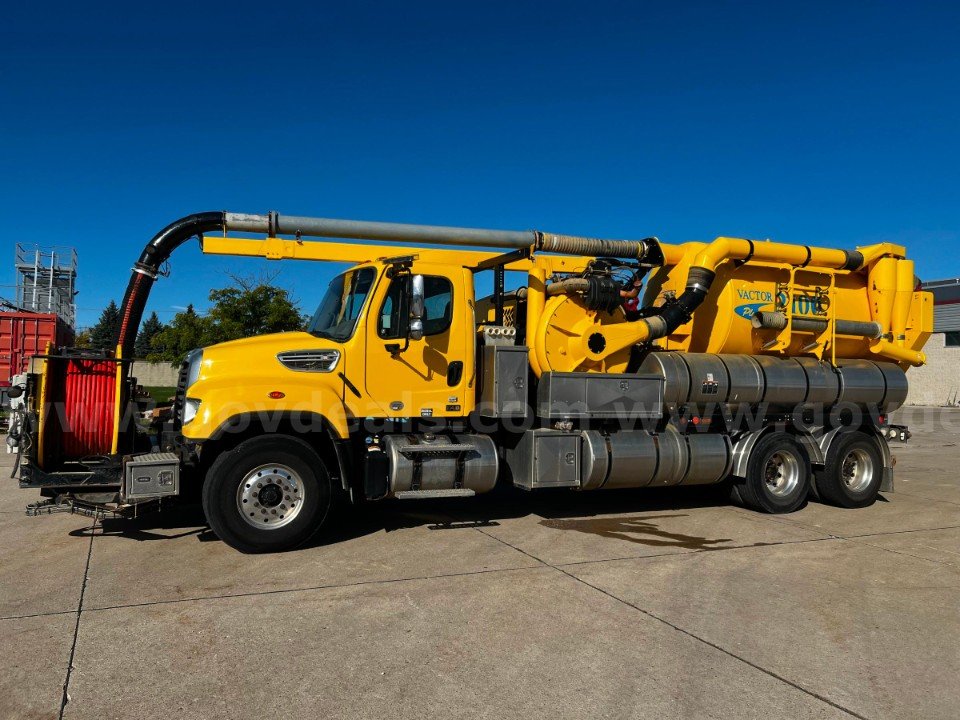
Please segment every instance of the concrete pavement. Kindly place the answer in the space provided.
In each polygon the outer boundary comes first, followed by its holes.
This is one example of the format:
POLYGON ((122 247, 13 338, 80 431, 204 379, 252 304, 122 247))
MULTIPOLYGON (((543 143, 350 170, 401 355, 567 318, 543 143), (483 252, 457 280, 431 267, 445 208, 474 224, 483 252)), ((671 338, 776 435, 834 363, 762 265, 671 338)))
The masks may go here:
MULTIPOLYGON (((386 504, 354 515, 324 543, 277 556, 243 556, 211 537, 197 508, 187 507, 126 521, 97 522, 72 514, 27 519, 22 507, 37 497, 7 480, 0 493, 0 718, 63 718, 460 717, 762 718, 779 717, 947 718, 960 716, 960 478, 960 411, 907 411, 901 412, 917 433, 906 447, 897 447, 896 491, 868 509, 846 511, 813 503, 788 516, 764 516, 726 505, 712 488, 583 494, 505 494, 477 499, 386 504)), ((9 474, 10 456, 0 456, 1 472, 9 474)))

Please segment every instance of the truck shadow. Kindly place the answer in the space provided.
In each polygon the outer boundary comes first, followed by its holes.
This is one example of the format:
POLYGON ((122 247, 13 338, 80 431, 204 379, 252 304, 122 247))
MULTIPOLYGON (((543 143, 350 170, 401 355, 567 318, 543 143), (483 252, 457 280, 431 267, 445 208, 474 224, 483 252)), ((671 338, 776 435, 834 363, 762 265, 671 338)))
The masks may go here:
POLYGON ((657 547, 677 547, 686 549, 703 550, 734 541, 730 538, 711 539, 681 532, 662 530, 657 521, 685 518, 691 514, 680 510, 695 510, 729 505, 727 495, 721 487, 699 487, 612 490, 601 493, 582 493, 540 491, 536 494, 522 493, 510 495, 499 493, 474 500, 473 504, 459 503, 454 510, 457 519, 445 524, 432 525, 429 529, 496 526, 498 520, 528 516, 539 517, 539 526, 561 531, 569 531, 657 547), (624 517, 624 513, 654 513, 624 517))
POLYGON ((695 550, 708 550, 715 546, 732 542, 732 538, 707 539, 703 537, 661 530, 652 520, 688 517, 683 513, 673 513, 639 517, 574 519, 553 519, 541 520, 539 524, 546 527, 562 530, 571 530, 596 536, 627 541, 647 546, 660 547, 672 547, 695 550))
POLYGON ((200 503, 184 503, 161 509, 146 510, 136 517, 101 517, 96 527, 86 527, 73 530, 68 534, 79 537, 118 538, 139 541, 174 540, 195 535, 199 541, 219 541, 207 525, 200 503))
MULTIPOLYGON (((501 521, 531 516, 537 518, 540 526, 560 531, 570 531, 653 546, 707 549, 736 540, 729 538, 706 538, 678 531, 676 525, 669 531, 661 528, 658 521, 680 519, 699 509, 727 506, 729 502, 722 488, 714 486, 615 490, 595 493, 577 493, 563 490, 529 493, 506 486, 481 497, 411 501, 389 500, 356 507, 342 506, 333 524, 300 549, 335 544, 377 533, 420 527, 439 532, 497 527, 501 521), (640 516, 622 517, 626 513, 645 513, 640 516)), ((183 504, 145 513, 135 518, 103 518, 96 529, 85 528, 73 531, 71 535, 126 539, 141 542, 183 539, 194 536, 201 542, 219 541, 206 523, 199 503, 183 504)))

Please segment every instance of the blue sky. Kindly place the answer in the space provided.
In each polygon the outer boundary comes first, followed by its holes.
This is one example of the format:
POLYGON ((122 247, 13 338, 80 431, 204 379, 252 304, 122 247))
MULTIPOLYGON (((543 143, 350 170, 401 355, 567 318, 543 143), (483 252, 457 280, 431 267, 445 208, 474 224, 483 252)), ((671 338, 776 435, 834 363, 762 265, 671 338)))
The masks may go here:
MULTIPOLYGON (((172 220, 195 211, 217 209, 552 231, 619 237, 656 235, 671 243, 726 235, 845 247, 888 239, 906 244, 924 278, 960 275, 959 7, 950 3, 652 3, 588 2, 382 3, 76 4, 4 11, 0 92, 0 284, 13 283, 12 248, 16 240, 75 245, 80 255, 79 325, 90 325, 106 302, 121 297, 132 263, 149 236, 172 220)), ((173 256, 173 276, 157 284, 148 306, 166 319, 189 301, 203 308, 209 288, 229 284, 227 273, 253 274, 270 267, 309 311, 326 285, 332 266, 203 257, 193 244, 173 256)))

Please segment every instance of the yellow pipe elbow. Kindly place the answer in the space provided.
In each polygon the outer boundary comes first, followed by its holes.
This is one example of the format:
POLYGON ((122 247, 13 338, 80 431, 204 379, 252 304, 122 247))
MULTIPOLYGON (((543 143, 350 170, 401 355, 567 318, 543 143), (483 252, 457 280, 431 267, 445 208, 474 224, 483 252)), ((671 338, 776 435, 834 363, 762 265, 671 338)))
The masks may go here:
POLYGON ((863 257, 863 264, 868 265, 885 256, 892 256, 898 258, 904 258, 906 255, 906 250, 904 246, 891 243, 880 243, 856 248, 863 257))
POLYGON ((871 352, 885 358, 898 362, 906 363, 912 366, 917 367, 924 365, 926 362, 925 353, 898 346, 886 340, 880 340, 870 344, 871 352))
POLYGON ((718 237, 704 248, 694 261, 693 266, 705 268, 714 272, 721 262, 734 256, 737 243, 743 243, 743 258, 749 251, 749 245, 746 241, 725 237, 718 237))

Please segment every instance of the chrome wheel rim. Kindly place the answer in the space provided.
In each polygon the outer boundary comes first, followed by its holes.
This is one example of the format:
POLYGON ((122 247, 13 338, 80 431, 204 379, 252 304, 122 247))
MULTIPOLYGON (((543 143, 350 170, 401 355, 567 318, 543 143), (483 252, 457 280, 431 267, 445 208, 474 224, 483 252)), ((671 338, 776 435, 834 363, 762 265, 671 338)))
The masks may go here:
POLYGON ((280 528, 292 522, 299 514, 303 505, 304 495, 304 486, 300 477, 293 469, 281 464, 267 464, 255 468, 244 477, 238 488, 237 495, 237 507, 241 516, 249 525, 261 529, 271 530, 280 528))
POLYGON ((848 453, 843 460, 841 467, 842 479, 847 488, 852 492, 860 492, 869 486, 874 476, 874 460, 868 452, 860 448, 855 448, 848 453))
POLYGON ((779 497, 789 496, 796 488, 800 480, 800 462, 794 454, 783 451, 778 451, 769 458, 764 468, 764 482, 770 494, 779 497))

